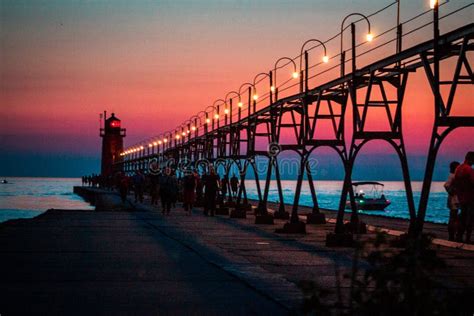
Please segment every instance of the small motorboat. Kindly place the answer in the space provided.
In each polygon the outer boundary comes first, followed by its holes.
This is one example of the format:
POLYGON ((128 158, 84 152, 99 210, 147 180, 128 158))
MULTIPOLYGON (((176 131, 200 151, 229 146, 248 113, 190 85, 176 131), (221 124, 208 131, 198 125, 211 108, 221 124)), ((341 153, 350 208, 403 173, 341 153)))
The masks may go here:
MULTIPOLYGON (((355 202, 358 210, 375 211, 380 211, 384 209, 392 203, 384 196, 383 190, 384 184, 378 182, 372 181, 366 181, 364 182, 353 182, 352 185, 354 189, 355 195, 355 202), (361 189, 365 186, 372 186, 369 192, 369 196, 367 196, 363 189, 361 189)), ((351 208, 350 201, 346 201, 346 208, 351 208)))
POLYGON ((0 182, 3 184, 8 184, 8 181, 5 179, 4 179, 0 182))

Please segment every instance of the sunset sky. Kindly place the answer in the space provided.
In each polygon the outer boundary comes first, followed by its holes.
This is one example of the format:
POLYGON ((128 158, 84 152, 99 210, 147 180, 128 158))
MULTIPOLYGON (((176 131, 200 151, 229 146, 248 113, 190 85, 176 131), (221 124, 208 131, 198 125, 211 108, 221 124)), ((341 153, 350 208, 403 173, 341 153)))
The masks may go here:
MULTIPOLYGON (((391 2, 378 0, 294 0, 202 0, 138 1, 0 0, 0 139, 1 153, 0 176, 27 175, 75 176, 99 170, 100 143, 99 132, 99 114, 104 110, 117 113, 127 131, 126 145, 130 145, 176 126, 247 81, 252 81, 256 73, 270 70, 280 56, 298 56, 302 42, 310 38, 325 40, 338 33, 342 18, 352 12, 371 13, 391 2)), ((426 153, 433 120, 432 98, 424 73, 420 70, 410 78, 403 112, 408 153, 417 161, 426 153)), ((440 153, 443 163, 452 159, 461 160, 467 150, 473 150, 473 128, 457 130, 449 136, 440 153)), ((472 85, 459 94, 454 112, 459 115, 474 115, 472 85)), ((472 6, 455 16, 442 21, 442 33, 474 21, 472 6)), ((401 0, 401 19, 405 20, 429 8, 427 0, 401 0)), ((372 21, 372 32, 376 35, 395 24, 396 6, 372 21)), ((452 1, 441 9, 441 15, 469 4, 469 0, 452 1)), ((375 143, 364 151, 365 155, 393 153, 375 143)), ((430 37, 430 28, 408 39, 405 46, 430 37)), ((328 56, 337 55, 339 41, 328 46, 328 56)), ((394 52, 392 45, 373 56, 385 56, 394 52)), ((282 81, 289 78, 282 69, 278 74, 282 81)), ((438 164, 438 174, 445 174, 445 167, 438 164)), ((445 65, 443 69, 447 74, 453 65, 445 65)), ((427 15, 420 23, 428 21, 431 15, 427 15)), ((364 65, 368 60, 360 60, 360 66, 364 65)))

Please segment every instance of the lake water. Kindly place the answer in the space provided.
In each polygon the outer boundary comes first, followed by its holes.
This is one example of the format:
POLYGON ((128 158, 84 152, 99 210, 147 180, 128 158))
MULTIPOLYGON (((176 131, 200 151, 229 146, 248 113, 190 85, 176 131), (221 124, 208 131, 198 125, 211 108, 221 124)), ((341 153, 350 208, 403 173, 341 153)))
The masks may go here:
MULTIPOLYGON (((392 203, 383 211, 361 211, 359 213, 379 215, 390 217, 405 218, 409 218, 404 182, 400 181, 383 181, 384 186, 383 191, 386 197, 392 203)), ((449 214, 446 205, 447 194, 443 186, 444 182, 433 182, 426 217, 426 221, 438 223, 448 223, 449 214)), ((315 183, 318 202, 321 208, 338 209, 342 185, 342 181, 319 181, 315 183)), ((282 183, 285 203, 293 204, 296 181, 290 180, 284 180, 282 183)), ((300 199, 300 205, 309 206, 313 206, 312 200, 308 183, 303 183, 300 199)), ((412 187, 414 192, 415 206, 417 209, 421 192, 422 182, 412 182, 412 187)), ((250 180, 246 185, 249 198, 258 198, 255 180, 250 180)), ((275 202, 279 200, 276 182, 272 181, 270 186, 269 197, 269 201, 275 202)), ((372 187, 367 185, 364 189, 366 196, 370 196, 372 187)), ((260 182, 263 195, 264 184, 264 180, 260 182)))
MULTIPOLYGON (((36 216, 50 208, 65 209, 94 209, 89 204, 85 202, 78 196, 72 193, 73 186, 82 184, 79 178, 6 178, 9 184, 0 184, 0 222, 16 218, 28 218, 36 216)), ((391 181, 384 181, 384 194, 392 203, 385 211, 365 212, 389 217, 408 218, 406 198, 403 182, 391 181)), ((446 208, 446 201, 447 195, 441 182, 433 182, 426 220, 431 222, 442 223, 448 223, 448 212, 446 208)), ((342 181, 319 181, 315 182, 319 204, 321 208, 337 209, 339 202, 342 181)), ((296 182, 291 180, 283 181, 284 198, 286 203, 292 203, 293 201, 296 182)), ((312 201, 308 184, 304 183, 300 200, 300 205, 312 206, 312 201)), ((254 180, 248 180, 247 187, 249 198, 258 198, 254 180)), ((278 201, 278 194, 276 182, 272 181, 270 188, 269 201, 278 201)), ((418 204, 421 188, 421 182, 413 182, 413 186, 416 207, 418 204)), ((261 181, 262 190, 265 185, 261 181)), ((366 194, 370 194, 370 190, 366 190, 366 194)))
POLYGON ((51 208, 62 209, 95 209, 87 203, 81 198, 73 193, 73 186, 80 185, 82 180, 74 178, 4 178, 9 182, 6 184, 0 184, 0 223, 9 219, 22 218, 29 218, 34 217, 51 208))

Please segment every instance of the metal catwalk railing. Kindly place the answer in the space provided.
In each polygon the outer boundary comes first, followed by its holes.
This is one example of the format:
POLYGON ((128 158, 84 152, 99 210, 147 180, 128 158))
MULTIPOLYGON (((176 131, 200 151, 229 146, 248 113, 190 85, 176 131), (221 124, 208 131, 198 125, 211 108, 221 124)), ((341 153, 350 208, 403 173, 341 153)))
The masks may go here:
POLYGON ((400 23, 397 15, 397 24, 375 36, 371 31, 370 19, 394 7, 399 11, 400 2, 396 1, 368 16, 358 13, 348 15, 343 21, 340 32, 326 41, 312 39, 304 43, 300 54, 294 58, 282 57, 268 73, 259 73, 252 82, 245 83, 237 90, 231 92, 175 129, 160 134, 125 150, 117 166, 126 172, 138 170, 149 171, 150 163, 162 167, 167 163, 179 168, 208 169, 212 164, 216 169, 221 165, 227 174, 232 166, 239 169, 241 178, 239 192, 235 202, 237 206, 246 203, 245 177, 249 166, 254 173, 259 201, 259 215, 269 217, 266 207, 271 176, 275 173, 281 205, 274 217, 286 218, 278 162, 279 152, 291 150, 301 157, 290 223, 286 227, 302 227, 298 215, 299 197, 305 174, 309 184, 314 205, 312 214, 308 215, 308 222, 324 222, 324 216, 320 213, 308 159, 312 152, 319 147, 331 147, 338 153, 344 165, 345 177, 339 207, 335 235, 364 231, 364 225, 359 222, 351 180, 354 163, 360 149, 371 140, 384 140, 392 146, 400 159, 406 191, 410 225, 409 233, 415 235, 422 231, 437 152, 445 136, 456 127, 474 126, 474 116, 453 116, 454 98, 460 84, 471 88, 474 81, 469 52, 473 51, 474 24, 466 24, 440 36, 439 22, 472 10, 472 3, 454 8, 440 17, 438 8, 450 6, 432 1, 433 8, 400 23), (419 207, 415 210, 402 125, 402 106, 409 74, 423 68, 427 78, 434 101, 435 118, 419 207), (371 130, 367 128, 368 112, 381 109, 388 127, 371 130), (357 61, 392 44, 396 44, 395 53, 379 57, 359 69, 357 61), (254 161, 257 156, 268 157, 265 186, 261 189, 254 161), (426 30, 431 25, 433 34, 406 49, 402 48, 403 39, 426 30), (455 62, 454 73, 449 79, 440 80, 440 69, 445 61, 455 62), (367 23, 367 41, 356 44, 356 23, 367 23), (347 140, 344 130, 348 103, 352 108, 352 136, 347 140), (324 122, 330 122, 332 138, 320 138, 315 131, 324 122), (309 52, 318 48, 323 49, 323 61, 309 66, 309 52), (368 42, 386 37, 396 30, 396 37, 391 37, 358 54, 357 49, 367 46, 368 42), (277 83, 277 70, 292 68, 291 78, 277 83), (348 195, 352 210, 350 225, 344 225, 344 211, 348 195), (340 37, 340 53, 332 56, 327 55, 327 48, 340 37), (344 50, 344 41, 342 36, 348 28, 351 34, 351 48, 344 50), (285 143, 280 140, 283 130, 293 135, 295 142, 285 143), (316 79, 328 78, 325 83, 310 88, 316 79), (448 98, 442 96, 440 86, 449 87, 448 98), (345 26, 345 21, 354 16, 361 18, 345 26), (326 64, 338 58, 341 62, 333 67, 326 64), (434 17, 428 22, 422 21, 431 11, 434 17), (264 141, 268 150, 260 150, 258 145, 264 141), (315 43, 313 47, 303 50, 308 43, 315 43), (262 91, 262 84, 268 87, 262 91), (345 71, 349 65, 351 72, 345 71))

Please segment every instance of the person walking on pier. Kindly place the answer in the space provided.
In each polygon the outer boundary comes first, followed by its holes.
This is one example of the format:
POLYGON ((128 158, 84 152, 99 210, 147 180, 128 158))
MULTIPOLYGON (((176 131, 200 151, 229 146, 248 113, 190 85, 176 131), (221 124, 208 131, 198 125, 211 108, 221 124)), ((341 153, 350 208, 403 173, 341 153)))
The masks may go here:
POLYGON ((159 191, 159 184, 160 176, 154 174, 150 176, 150 189, 151 205, 158 205, 159 191))
POLYGON ((125 204, 126 203, 126 199, 129 191, 129 188, 130 184, 129 179, 125 174, 121 174, 120 177, 118 185, 119 193, 123 204, 125 204))
POLYGON ((160 189, 160 195, 162 207, 162 215, 166 214, 169 215, 170 213, 172 203, 176 200, 177 192, 177 185, 176 178, 171 175, 171 168, 166 168, 164 173, 162 177, 160 177, 160 183, 159 181, 160 189))
POLYGON ((211 168, 210 173, 203 178, 204 185, 205 189, 204 197, 205 201, 205 216, 209 215, 214 216, 216 208, 216 200, 217 194, 219 187, 219 177, 213 168, 211 168))
POLYGON ((474 151, 472 151, 467 153, 463 164, 459 165, 456 170, 454 180, 454 187, 458 198, 461 211, 459 217, 459 227, 456 239, 458 242, 462 242, 462 238, 465 231, 466 237, 465 242, 470 244, 474 218, 474 171, 472 167, 474 163, 474 151))
POLYGON ((192 210, 195 200, 195 190, 196 188, 197 180, 194 174, 190 172, 188 172, 185 176, 182 181, 183 193, 183 203, 184 209, 187 215, 191 215, 192 210))
POLYGON ((239 182, 239 181, 235 174, 234 173, 230 180, 230 184, 233 196, 234 196, 234 199, 237 195, 238 188, 239 182))
POLYGON ((204 206, 203 195, 203 182, 198 173, 195 170, 194 174, 196 179, 196 205, 200 206, 204 206))
POLYGON ((145 182, 145 178, 143 174, 139 171, 137 171, 133 178, 132 177, 135 200, 135 204, 136 203, 138 202, 143 203, 143 197, 145 182))
POLYGON ((224 175, 221 181, 221 187, 222 199, 222 203, 224 203, 226 199, 227 195, 227 194, 229 183, 228 175, 224 175))
POLYGON ((455 173, 456 169, 461 163, 454 161, 449 164, 450 169, 450 173, 447 180, 444 185, 445 188, 448 194, 447 206, 449 210, 448 233, 448 240, 454 241, 455 236, 458 226, 458 214, 459 204, 457 196, 455 191, 454 184, 455 173))

